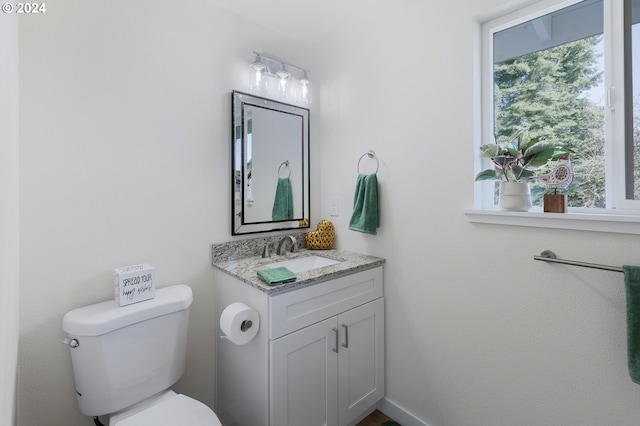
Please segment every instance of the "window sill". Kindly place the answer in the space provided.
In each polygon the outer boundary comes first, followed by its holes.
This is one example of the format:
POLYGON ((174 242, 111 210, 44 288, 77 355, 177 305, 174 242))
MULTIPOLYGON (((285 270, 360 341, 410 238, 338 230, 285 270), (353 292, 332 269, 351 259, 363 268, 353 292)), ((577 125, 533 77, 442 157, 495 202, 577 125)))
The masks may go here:
POLYGON ((545 213, 540 209, 527 212, 516 212, 496 210, 482 210, 473 209, 463 211, 470 222, 544 228, 580 230, 587 231, 620 233, 640 235, 640 215, 614 214, 609 210, 602 210, 602 213, 545 213))

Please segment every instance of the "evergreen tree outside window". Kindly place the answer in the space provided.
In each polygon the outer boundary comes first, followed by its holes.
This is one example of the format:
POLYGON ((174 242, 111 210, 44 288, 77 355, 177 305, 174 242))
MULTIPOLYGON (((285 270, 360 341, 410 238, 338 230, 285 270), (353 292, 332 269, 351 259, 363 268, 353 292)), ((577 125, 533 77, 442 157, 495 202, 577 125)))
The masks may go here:
MULTIPOLYGON (((513 134, 518 128, 527 127, 532 135, 545 137, 573 151, 571 158, 575 178, 567 192, 570 210, 575 212, 620 209, 640 209, 640 157, 640 65, 634 65, 640 58, 640 31, 634 23, 640 21, 640 0, 588 0, 573 2, 548 0, 483 23, 482 145, 513 134), (606 24, 603 16, 611 16, 611 24, 606 24)), ((495 182, 482 183, 482 208, 491 208, 497 204, 495 182)), ((532 183, 533 206, 541 206, 544 188, 532 183)))

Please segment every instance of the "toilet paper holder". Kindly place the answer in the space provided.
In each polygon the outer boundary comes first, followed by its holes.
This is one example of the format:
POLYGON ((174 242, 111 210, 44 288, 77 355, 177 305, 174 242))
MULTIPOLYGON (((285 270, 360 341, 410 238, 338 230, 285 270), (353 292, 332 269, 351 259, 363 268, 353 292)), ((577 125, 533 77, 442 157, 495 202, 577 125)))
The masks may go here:
POLYGON ((245 331, 246 331, 252 327, 253 323, 251 320, 245 320, 241 323, 240 328, 240 330, 244 332, 245 331))
POLYGON ((246 344, 255 338, 258 332, 260 323, 259 318, 259 314, 253 309, 244 303, 236 302, 227 306, 223 311, 220 317, 220 328, 223 334, 219 337, 228 339, 235 344, 242 345, 246 344))
MULTIPOLYGON (((243 333, 244 332, 248 330, 253 326, 253 322, 250 320, 245 320, 241 323, 240 328, 240 329, 243 333)), ((220 338, 224 338, 229 339, 229 337, 225 335, 221 335, 220 338)))

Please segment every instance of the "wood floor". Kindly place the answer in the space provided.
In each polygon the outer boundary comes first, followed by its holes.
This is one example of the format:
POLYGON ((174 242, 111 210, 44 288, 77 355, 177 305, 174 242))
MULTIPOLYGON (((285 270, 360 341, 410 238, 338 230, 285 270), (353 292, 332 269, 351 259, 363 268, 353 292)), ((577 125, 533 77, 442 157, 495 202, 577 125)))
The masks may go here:
POLYGON ((387 421, 392 420, 381 412, 376 410, 356 425, 357 426, 380 426, 383 422, 387 421))

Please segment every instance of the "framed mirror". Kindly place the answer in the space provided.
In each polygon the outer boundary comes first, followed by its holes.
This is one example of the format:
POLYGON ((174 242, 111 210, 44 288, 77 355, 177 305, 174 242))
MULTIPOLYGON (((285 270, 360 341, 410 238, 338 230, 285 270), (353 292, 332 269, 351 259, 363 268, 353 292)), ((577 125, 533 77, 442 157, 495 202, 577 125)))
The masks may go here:
POLYGON ((289 229, 308 228, 310 207, 309 162, 309 113, 308 109, 237 91, 232 91, 232 234, 236 235, 289 229))

